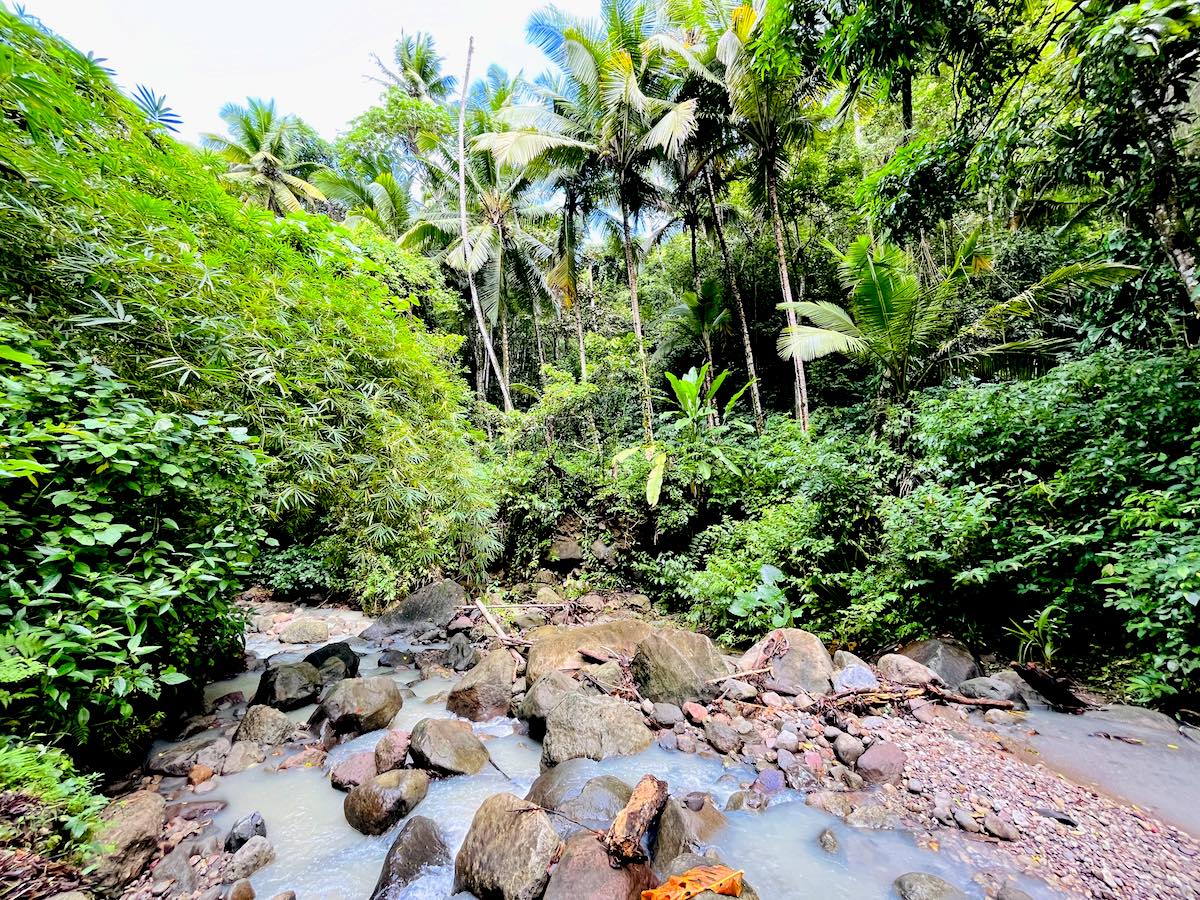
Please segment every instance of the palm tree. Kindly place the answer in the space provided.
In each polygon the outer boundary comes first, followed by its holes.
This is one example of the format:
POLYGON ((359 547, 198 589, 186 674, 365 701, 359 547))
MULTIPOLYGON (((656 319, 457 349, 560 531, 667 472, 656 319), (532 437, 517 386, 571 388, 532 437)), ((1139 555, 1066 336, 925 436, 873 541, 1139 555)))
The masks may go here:
MULTIPOLYGON (((798 62, 793 71, 777 74, 765 74, 753 66, 753 55, 750 45, 759 22, 756 10, 751 5, 741 5, 733 11, 728 28, 718 43, 718 56, 724 67, 724 77, 736 130, 751 146, 755 156, 758 188, 765 191, 765 202, 771 221, 775 239, 783 304, 787 328, 794 329, 797 325, 783 224, 778 195, 778 175, 791 148, 807 140, 813 129, 807 112, 827 83, 819 63, 816 10, 801 11, 798 3, 796 17, 812 17, 813 21, 798 22, 795 40, 806 54, 797 53, 798 62)), ((802 354, 792 356, 794 366, 794 415, 807 429, 809 413, 806 376, 802 354)))
POLYGON ((913 391, 949 374, 1030 373, 1070 342, 1044 338, 1004 340, 1005 329, 1013 320, 1032 316, 1043 301, 1056 299, 1076 286, 1106 286, 1120 283, 1139 271, 1136 267, 1109 262, 1084 261, 1062 267, 1008 300, 994 305, 967 323, 961 322, 959 291, 971 276, 987 269, 987 261, 977 252, 978 231, 962 244, 951 267, 930 284, 923 284, 913 259, 897 246, 862 235, 840 256, 840 274, 851 301, 848 310, 830 302, 793 302, 792 309, 815 324, 790 326, 779 337, 780 354, 810 360, 836 352, 873 362, 881 373, 884 392, 901 402, 913 391))
POLYGON ((399 88, 410 97, 430 102, 444 102, 449 98, 456 85, 456 78, 441 73, 442 56, 437 55, 433 38, 421 32, 411 36, 401 31, 401 35, 393 47, 394 70, 390 68, 375 54, 372 58, 385 77, 376 80, 399 88))
POLYGON ((550 99, 551 108, 536 107, 521 124, 526 127, 489 137, 478 144, 511 163, 520 166, 542 157, 568 156, 579 167, 579 150, 591 156, 610 176, 605 185, 610 198, 619 209, 633 328, 638 349, 645 442, 653 442, 653 405, 638 293, 638 275, 634 249, 634 223, 655 193, 645 174, 652 159, 677 156, 695 127, 695 100, 676 100, 675 59, 688 51, 672 37, 659 32, 655 5, 645 0, 602 0, 599 23, 579 21, 553 8, 534 14, 528 27, 530 38, 558 65, 564 76, 563 93, 550 99))
POLYGON ((326 198, 320 190, 305 179, 316 164, 297 161, 295 140, 300 126, 296 117, 278 115, 274 102, 251 98, 246 106, 229 103, 219 113, 228 126, 229 135, 205 134, 201 138, 204 146, 215 151, 231 165, 222 178, 245 189, 251 197, 280 216, 303 210, 306 203, 323 202, 326 198))
POLYGON ((725 328, 729 321, 729 314, 719 282, 713 279, 706 279, 701 284, 699 293, 691 291, 683 293, 680 303, 667 311, 666 318, 685 335, 702 346, 706 363, 704 385, 706 392, 710 386, 715 369, 715 361, 712 343, 713 335, 725 328))
POLYGON ((396 175, 396 167, 386 158, 360 159, 356 168, 362 173, 321 168, 312 175, 312 182, 329 199, 344 204, 347 209, 346 225, 353 227, 368 222, 389 238, 399 239, 411 223, 409 184, 408 180, 396 175))

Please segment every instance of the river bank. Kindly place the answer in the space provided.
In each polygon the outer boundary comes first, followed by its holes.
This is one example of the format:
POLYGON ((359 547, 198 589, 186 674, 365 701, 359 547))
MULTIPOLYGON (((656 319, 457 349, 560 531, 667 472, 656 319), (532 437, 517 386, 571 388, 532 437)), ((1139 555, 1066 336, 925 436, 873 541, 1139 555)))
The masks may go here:
POLYGON ((504 639, 455 585, 419 593, 378 622, 348 610, 292 608, 257 595, 247 598, 249 672, 206 688, 207 712, 188 721, 180 740, 155 746, 142 777, 121 786, 161 800, 161 822, 146 798, 140 852, 119 854, 130 884, 103 889, 128 900, 164 897, 435 898, 503 881, 510 896, 628 897, 663 880, 683 854, 709 852, 739 870, 758 897, 789 897, 797 884, 820 885, 821 896, 1200 897, 1196 843, 1179 811, 1198 793, 1191 738, 1174 730, 1162 749, 1120 741, 1162 720, 1063 716, 1039 710, 1031 690, 1008 677, 974 687, 1034 702, 1031 714, 928 700, 921 687, 930 681, 963 690, 962 659, 944 647, 926 659, 884 657, 873 666, 841 652, 834 658, 802 631, 774 632, 740 658, 726 658, 705 638, 656 620, 639 595, 592 595, 555 607, 551 583, 540 586, 542 605, 502 610, 504 639), (645 840, 648 862, 623 868, 616 884, 600 877, 613 869, 568 819, 603 832, 647 773, 666 782, 671 796, 645 840), (545 844, 540 855, 489 827, 496 797, 541 806, 517 817, 545 844), (484 750, 480 764, 459 767, 416 746, 435 722, 463 723, 439 738, 455 745, 452 757, 484 750), (385 772, 420 784, 415 802, 371 799, 369 814, 361 814, 364 792, 385 772), (1147 749, 1181 755, 1153 777, 1110 779, 1103 773, 1136 767, 1147 749), (1059 773, 1071 745, 1087 748, 1097 785, 1059 773), (1164 816, 1139 808, 1169 795, 1164 816), (431 823, 423 841, 414 841, 416 819, 431 823), (936 880, 896 881, 914 872, 936 880))

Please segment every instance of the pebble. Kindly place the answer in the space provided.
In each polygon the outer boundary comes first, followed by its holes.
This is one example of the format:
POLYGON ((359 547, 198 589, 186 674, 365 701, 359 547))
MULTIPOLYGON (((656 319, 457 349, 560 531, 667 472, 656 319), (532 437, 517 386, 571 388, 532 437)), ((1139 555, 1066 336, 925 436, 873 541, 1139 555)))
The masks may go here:
POLYGON ((956 824, 963 830, 972 833, 979 833, 981 829, 979 824, 970 813, 965 810, 957 807, 953 812, 953 818, 956 824))

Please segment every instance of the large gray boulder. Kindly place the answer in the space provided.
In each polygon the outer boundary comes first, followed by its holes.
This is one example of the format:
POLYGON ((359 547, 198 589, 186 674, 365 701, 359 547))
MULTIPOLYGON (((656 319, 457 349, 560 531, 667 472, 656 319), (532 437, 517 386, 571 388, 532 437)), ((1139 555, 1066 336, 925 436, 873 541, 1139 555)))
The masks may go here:
POLYGON ((235 743, 245 741, 259 744, 276 745, 284 743, 294 731, 295 725, 286 714, 272 707, 260 705, 248 708, 234 736, 235 743))
POLYGON ((582 648, 593 649, 606 648, 632 658, 638 646, 653 630, 652 626, 639 620, 628 619, 578 627, 565 627, 547 626, 530 631, 526 636, 532 643, 529 652, 526 676, 531 684, 550 670, 577 670, 586 663, 578 651, 582 648))
POLYGON ((766 674, 766 687, 778 693, 793 696, 806 693, 821 695, 832 691, 833 663, 827 648, 816 635, 799 629, 776 629, 751 647, 738 662, 737 669, 744 672, 764 667, 763 656, 774 643, 775 651, 765 665, 769 670, 766 674))
POLYGON ((268 667, 261 676, 258 687, 251 703, 257 705, 266 705, 282 710, 293 710, 315 702, 322 687, 322 679, 318 667, 306 661, 291 663, 284 663, 268 667))
POLYGON ((360 658, 346 641, 340 641, 324 645, 306 656, 303 661, 310 664, 319 670, 326 669, 330 660, 338 660, 344 665, 344 677, 357 677, 360 665, 360 658))
POLYGON ((568 839, 560 859, 551 875, 542 900, 640 900, 642 891, 654 888, 658 884, 649 865, 645 863, 634 863, 615 868, 602 844, 591 833, 579 833, 568 839))
POLYGON ((703 635, 681 629, 670 628, 653 632, 640 643, 632 661, 632 670, 642 696, 654 702, 672 703, 681 706, 686 702, 701 700, 713 694, 715 682, 729 673, 729 667, 710 639, 703 635))
POLYGON ((96 835, 96 843, 105 850, 97 861, 93 875, 95 889, 106 896, 119 896, 126 884, 141 873, 157 849, 160 832, 164 824, 165 801, 159 794, 149 791, 138 791, 109 803, 101 815, 101 824, 96 835))
POLYGON ((649 747, 653 740, 653 734, 645 724, 642 714, 625 702, 613 697, 569 694, 552 710, 547 719, 547 728, 543 745, 542 766, 549 767, 570 759, 583 757, 599 761, 615 756, 634 755, 649 747))
POLYGON ((328 623, 321 619, 313 618, 300 618, 287 623, 279 635, 280 642, 287 644, 304 644, 321 643, 327 641, 330 636, 328 623))
POLYGON ((483 769, 491 761, 488 751, 474 734, 468 724, 459 720, 426 718, 415 725, 410 736, 409 753, 415 765, 439 775, 472 775, 483 769))
POLYGON ((532 684, 521 702, 518 712, 519 716, 528 722, 530 736, 539 740, 545 735, 546 719, 549 714, 567 694, 581 692, 581 685, 564 672, 553 670, 542 675, 532 684))
POLYGON ((880 674, 884 679, 899 684, 919 686, 929 684, 943 682, 937 673, 923 664, 909 657, 898 654, 886 654, 878 659, 877 666, 880 674))
POLYGON ((548 770, 536 779, 525 798, 541 807, 563 814, 551 817, 552 825, 564 839, 586 829, 605 832, 631 797, 631 788, 617 777, 609 775, 594 776, 580 785, 569 762, 548 770), (558 775, 565 770, 566 777, 559 779, 558 775))
POLYGON ((899 876, 893 883, 896 893, 903 900, 966 900, 967 894, 940 878, 928 873, 913 872, 899 876))
POLYGON ((146 766, 149 771, 168 775, 185 776, 195 765, 205 765, 216 771, 220 770, 231 748, 231 742, 224 736, 208 733, 196 735, 180 742, 165 745, 152 752, 148 758, 146 766))
POLYGON ((668 869, 672 861, 682 854, 705 849, 711 843, 726 824, 726 816, 717 806, 710 795, 691 795, 686 798, 674 796, 669 797, 660 816, 657 834, 654 846, 653 861, 655 869, 661 871, 668 869))
POLYGON ((451 861, 450 852, 443 840, 435 822, 423 816, 414 815, 409 817, 393 842, 384 861, 379 878, 369 900, 395 900, 403 889, 417 878, 425 868, 446 865, 451 861))
POLYGON ((964 681, 958 687, 958 692, 966 697, 977 699, 986 699, 1006 701, 1012 700, 1016 693, 1014 687, 1005 680, 991 676, 982 676, 964 681))
POLYGON ((343 808, 345 816, 350 825, 363 834, 374 835, 382 834, 407 815, 427 795, 430 779, 428 772, 416 769, 390 771, 377 776, 353 788, 344 800, 343 808))
POLYGON ((403 697, 400 688, 392 678, 385 676, 346 679, 337 683, 321 702, 308 721, 310 725, 318 725, 326 719, 336 734, 360 734, 385 728, 403 705, 403 697))
POLYGON ((537 900, 542 897, 549 879, 550 866, 560 855, 562 843, 547 814, 511 793, 500 793, 489 798, 478 808, 455 862, 454 892, 469 891, 478 897, 493 900, 537 900))
POLYGON ((980 676, 982 672, 972 653, 961 643, 951 638, 935 638, 911 643, 901 648, 899 654, 920 663, 936 673, 946 685, 956 685, 973 678, 980 676))
POLYGON ((457 715, 472 721, 485 721, 507 714, 512 696, 512 687, 515 676, 516 663, 507 649, 498 649, 490 652, 461 678, 451 691, 447 700, 447 709, 457 715))
POLYGON ((463 587, 450 579, 440 579, 412 593, 363 632, 361 636, 364 640, 376 642, 398 635, 416 635, 432 629, 444 629, 454 617, 458 608, 466 603, 467 597, 463 587))

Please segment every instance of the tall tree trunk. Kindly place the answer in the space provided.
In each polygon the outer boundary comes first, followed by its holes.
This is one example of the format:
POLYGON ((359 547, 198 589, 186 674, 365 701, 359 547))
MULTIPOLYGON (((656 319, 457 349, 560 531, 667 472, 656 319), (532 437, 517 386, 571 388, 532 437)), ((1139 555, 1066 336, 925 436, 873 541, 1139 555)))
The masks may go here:
POLYGON ((540 317, 538 313, 538 303, 535 298, 532 303, 532 315, 538 361, 539 382, 544 386, 545 382, 542 370, 546 363, 544 354, 542 333, 540 323, 540 317))
MULTIPOLYGON (((767 178, 768 196, 777 252, 782 295, 785 303, 793 303, 793 296, 788 268, 787 256, 782 219, 778 202, 776 178, 773 168, 769 166, 767 178)), ((806 379, 803 361, 798 355, 793 355, 794 381, 794 413, 803 430, 807 431, 809 415, 806 379)), ((785 309, 785 318, 789 329, 799 325, 795 310, 785 309)))
POLYGON ((744 305, 732 263, 722 224, 717 211, 715 190, 710 170, 706 167, 704 171, 708 190, 709 201, 725 274, 732 295, 742 337, 747 373, 750 380, 750 391, 756 431, 761 434, 764 428, 764 419, 754 359, 752 343, 748 326, 744 305))
POLYGON ((583 321, 582 305, 577 295, 573 304, 575 312, 575 321, 578 345, 579 363, 579 375, 580 383, 588 383, 587 360, 585 341, 585 331, 583 321))
MULTIPOLYGON (((465 166, 465 121, 471 61, 473 54, 473 35, 468 40, 468 49, 458 121, 458 171, 460 228, 464 262, 470 258, 469 231, 467 221, 465 166)), ((501 372, 490 336, 487 331, 485 319, 472 274, 467 266, 466 274, 476 322, 490 365, 498 380, 505 412, 511 412, 513 407, 506 380, 501 372)))
POLYGON ((625 199, 622 197, 621 204, 624 252, 627 270, 633 328, 636 337, 640 374, 644 437, 646 444, 652 443, 654 439, 653 424, 653 410, 646 352, 637 289, 637 265, 634 255, 628 209, 625 199))
POLYGON ((913 95, 913 83, 914 79, 912 71, 904 66, 900 71, 900 82, 902 122, 905 133, 905 143, 912 135, 914 124, 913 95))
POLYGON ((503 382, 506 387, 511 384, 511 363, 508 324, 507 306, 501 299, 499 312, 500 340, 501 351, 500 355, 501 367, 501 375, 503 382))
POLYGON ((691 264, 694 292, 699 299, 701 293, 701 280, 698 266, 697 245, 697 225, 694 215, 690 215, 689 220, 691 264))

